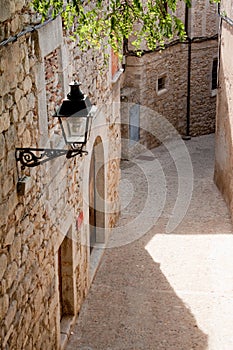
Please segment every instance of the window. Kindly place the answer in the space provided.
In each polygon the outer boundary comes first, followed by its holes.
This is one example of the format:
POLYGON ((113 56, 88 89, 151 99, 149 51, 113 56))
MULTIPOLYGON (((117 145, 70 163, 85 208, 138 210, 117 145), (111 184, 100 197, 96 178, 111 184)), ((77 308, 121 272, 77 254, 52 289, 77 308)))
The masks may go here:
POLYGON ((167 78, 166 74, 164 74, 159 76, 157 81, 156 88, 157 95, 160 95, 166 92, 167 90, 168 85, 167 78))
POLYGON ((217 77, 218 63, 218 59, 216 58, 214 58, 212 68, 212 90, 213 90, 217 89, 217 85, 218 81, 217 77))
POLYGON ((162 77, 158 79, 158 91, 160 91, 164 89, 165 89, 165 77, 162 77))

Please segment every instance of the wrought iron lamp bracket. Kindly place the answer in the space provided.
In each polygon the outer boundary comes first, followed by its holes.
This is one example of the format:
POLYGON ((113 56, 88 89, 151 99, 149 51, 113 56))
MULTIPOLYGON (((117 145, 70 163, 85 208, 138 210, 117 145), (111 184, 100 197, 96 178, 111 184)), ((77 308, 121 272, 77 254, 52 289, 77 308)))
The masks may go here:
POLYGON ((66 158, 69 159, 74 157, 78 155, 82 156, 82 154, 88 155, 87 154, 89 153, 81 148, 83 148, 83 144, 82 146, 78 146, 78 145, 74 143, 74 144, 71 145, 71 149, 68 150, 66 154, 66 158))
POLYGON ((78 146, 77 144, 73 144, 69 150, 59 149, 36 148, 16 148, 16 161, 20 162, 22 167, 22 171, 26 167, 34 167, 61 156, 66 155, 66 158, 69 159, 78 155, 82 156, 82 154, 88 154, 88 152, 83 150, 83 146, 78 146))

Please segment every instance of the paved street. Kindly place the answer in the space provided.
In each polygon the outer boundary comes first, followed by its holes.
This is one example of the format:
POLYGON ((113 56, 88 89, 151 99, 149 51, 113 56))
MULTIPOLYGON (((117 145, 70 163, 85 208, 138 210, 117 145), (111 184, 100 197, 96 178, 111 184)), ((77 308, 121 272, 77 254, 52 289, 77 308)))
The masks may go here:
POLYGON ((107 249, 68 343, 66 350, 198 350, 233 350, 233 239, 231 221, 225 204, 213 181, 214 153, 214 135, 209 135, 196 138, 184 142, 171 143, 140 155, 132 161, 122 161, 122 180, 121 185, 122 213, 118 228, 114 230, 107 249))

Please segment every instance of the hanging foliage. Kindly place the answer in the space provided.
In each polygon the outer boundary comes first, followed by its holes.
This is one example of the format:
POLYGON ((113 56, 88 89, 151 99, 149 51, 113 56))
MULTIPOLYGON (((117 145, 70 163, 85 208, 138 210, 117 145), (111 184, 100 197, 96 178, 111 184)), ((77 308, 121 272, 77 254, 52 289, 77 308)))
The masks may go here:
MULTIPOLYGON (((165 40, 177 36, 182 40, 185 40, 186 36, 184 25, 182 21, 175 15, 176 7, 178 1, 183 1, 187 6, 191 7, 191 0, 150 0, 146 1, 136 0, 98 0, 94 1, 90 0, 32 0, 32 4, 35 10, 42 15, 43 20, 50 16, 56 16, 59 14, 63 17, 64 24, 70 32, 72 37, 79 42, 80 50, 86 50, 90 48, 103 49, 106 45, 110 44, 115 51, 120 52, 122 48, 123 39, 128 39, 130 36, 134 38, 132 43, 140 53, 140 47, 142 42, 146 42, 148 49, 153 51, 158 45, 163 46, 165 40)), ((210 0, 211 3, 221 1, 219 0, 210 0)))

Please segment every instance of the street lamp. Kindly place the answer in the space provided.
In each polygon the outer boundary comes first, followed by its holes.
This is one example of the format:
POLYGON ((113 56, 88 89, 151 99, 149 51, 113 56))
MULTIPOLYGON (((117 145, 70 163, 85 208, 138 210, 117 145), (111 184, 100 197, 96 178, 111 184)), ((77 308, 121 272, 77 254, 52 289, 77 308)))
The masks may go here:
POLYGON ((68 150, 60 149, 32 148, 16 148, 16 160, 20 162, 23 170, 26 167, 34 167, 44 163, 52 159, 65 155, 68 159, 78 155, 87 154, 87 151, 83 151, 83 147, 87 141, 87 137, 89 129, 89 120, 92 115, 90 113, 92 106, 88 97, 83 94, 80 89, 80 83, 76 81, 69 84, 71 89, 66 99, 63 100, 62 105, 58 108, 53 116, 54 118, 58 118, 64 139, 69 148, 68 150))

